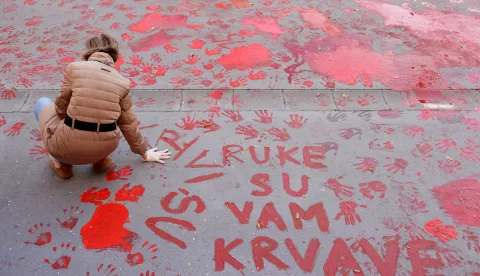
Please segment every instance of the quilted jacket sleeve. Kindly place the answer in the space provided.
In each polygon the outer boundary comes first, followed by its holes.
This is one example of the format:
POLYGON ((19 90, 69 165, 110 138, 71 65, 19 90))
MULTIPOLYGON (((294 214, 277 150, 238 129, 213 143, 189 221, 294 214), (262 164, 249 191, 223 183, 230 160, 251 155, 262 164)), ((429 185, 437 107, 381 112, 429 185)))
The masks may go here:
POLYGON ((129 92, 120 100, 121 114, 117 122, 118 125, 129 145, 132 152, 142 155, 148 150, 147 146, 141 133, 137 126, 138 125, 136 115, 133 109, 133 105, 132 98, 130 92, 129 92))
POLYGON ((72 94, 72 72, 71 65, 69 65, 66 70, 60 91, 59 95, 56 97, 55 106, 57 115, 62 119, 66 117, 67 113, 67 108, 70 102, 70 101, 72 94))

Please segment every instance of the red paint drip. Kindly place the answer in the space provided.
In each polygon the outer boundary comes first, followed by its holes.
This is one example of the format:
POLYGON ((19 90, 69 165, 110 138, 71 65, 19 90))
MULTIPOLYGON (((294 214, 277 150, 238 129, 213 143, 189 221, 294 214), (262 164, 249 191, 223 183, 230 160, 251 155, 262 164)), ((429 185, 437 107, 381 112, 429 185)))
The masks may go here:
POLYGON ((81 234, 83 243, 86 249, 102 249, 115 248, 126 252, 130 252, 132 248, 132 241, 136 238, 137 234, 132 232, 124 227, 124 224, 128 222, 129 214, 128 210, 124 205, 116 203, 109 203, 107 204, 99 205, 95 211, 90 221, 82 227, 80 234, 81 234))
POLYGON ((249 70, 261 67, 276 67, 276 64, 272 63, 270 60, 273 56, 269 49, 258 43, 255 43, 250 45, 233 48, 230 53, 231 54, 222 55, 218 61, 225 68, 229 70, 236 69, 242 71, 249 70))
POLYGON ((438 201, 443 207, 448 215, 453 218, 456 222, 467 225, 474 226, 480 226, 480 183, 477 179, 471 178, 466 178, 464 179, 456 180, 439 187, 436 187, 432 190, 436 196, 438 201))
POLYGON ((130 26, 129 30, 136 32, 144 33, 152 30, 156 28, 173 28, 182 27, 186 26, 186 24, 188 17, 184 15, 163 15, 160 13, 148 13, 137 23, 130 26))

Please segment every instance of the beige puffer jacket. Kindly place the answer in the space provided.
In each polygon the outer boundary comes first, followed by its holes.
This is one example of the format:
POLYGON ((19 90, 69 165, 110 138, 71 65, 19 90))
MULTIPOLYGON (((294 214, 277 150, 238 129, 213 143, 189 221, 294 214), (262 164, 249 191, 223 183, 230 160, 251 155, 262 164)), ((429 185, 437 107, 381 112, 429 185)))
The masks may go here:
POLYGON ((39 117, 39 124, 45 146, 51 155, 60 161, 69 164, 87 164, 96 162, 110 155, 118 147, 120 135, 120 129, 131 148, 132 152, 143 155, 147 150, 146 144, 137 126, 136 115, 133 110, 133 105, 130 93, 129 81, 121 76, 114 68, 114 62, 110 55, 100 52, 92 54, 88 61, 74 62, 68 65, 60 94, 56 98, 55 105, 49 105, 42 110, 39 117), (117 122, 117 130, 109 132, 92 132, 73 129, 64 124, 66 114, 76 120, 87 122, 103 124, 117 122))

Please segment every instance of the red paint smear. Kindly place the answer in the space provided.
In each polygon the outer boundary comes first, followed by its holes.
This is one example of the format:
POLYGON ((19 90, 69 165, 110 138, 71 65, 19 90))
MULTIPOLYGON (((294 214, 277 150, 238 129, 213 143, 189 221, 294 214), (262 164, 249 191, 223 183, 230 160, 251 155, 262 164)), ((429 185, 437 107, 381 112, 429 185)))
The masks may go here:
POLYGON ((130 252, 132 248, 132 241, 137 238, 137 234, 132 232, 128 229, 124 228, 124 224, 128 222, 129 214, 128 210, 124 205, 116 203, 107 203, 109 204, 99 205, 95 211, 90 221, 82 227, 80 234, 81 234, 83 243, 86 249, 99 249, 101 250, 111 248, 119 249, 126 252, 130 252))
POLYGON ((284 32, 282 28, 278 23, 276 18, 274 17, 269 17, 265 16, 263 17, 247 17, 243 19, 243 24, 246 25, 250 25, 254 26, 257 30, 262 32, 276 34, 283 34, 284 32))
POLYGON ((223 172, 221 173, 214 173, 206 175, 202 175, 197 177, 185 180, 184 183, 190 184, 207 181, 210 180, 221 177, 225 174, 223 172))
POLYGON ((214 90, 216 91, 211 92, 209 96, 210 97, 214 99, 218 100, 222 99, 223 95, 223 92, 219 90, 214 90))
POLYGON ((186 26, 186 24, 188 17, 184 15, 163 15, 160 13, 149 13, 142 18, 139 22, 130 26, 129 30, 136 32, 144 33, 152 30, 156 28, 173 28, 182 27, 186 26))
POLYGON ((339 35, 343 33, 344 31, 343 27, 339 24, 330 19, 328 16, 313 9, 294 8, 293 10, 299 11, 303 20, 308 24, 306 24, 309 28, 314 29, 320 29, 329 36, 339 35))
POLYGON ((138 40, 130 42, 129 45, 134 53, 136 52, 149 51, 150 49, 170 43, 175 37, 166 33, 163 29, 158 32, 138 40))
POLYGON ((480 226, 480 182, 476 179, 470 178, 472 179, 467 178, 450 182, 445 185, 438 187, 436 187, 432 190, 436 196, 438 201, 443 207, 448 215, 454 219, 458 223, 473 226, 480 226))
POLYGON ((247 0, 231 0, 231 1, 237 9, 238 8, 243 8, 252 7, 250 6, 254 5, 247 0))
POLYGON ((455 239, 456 240, 458 236, 458 232, 455 230, 454 226, 446 225, 440 220, 431 220, 425 224, 425 229, 430 233, 436 237, 441 241, 443 242, 447 242, 453 239, 455 239))
POLYGON ((275 67, 276 64, 273 64, 270 60, 273 55, 270 50, 266 48, 262 45, 258 43, 255 43, 250 45, 233 48, 230 53, 231 54, 222 55, 218 61, 223 67, 229 70, 236 69, 242 71, 249 70, 261 67, 275 67))

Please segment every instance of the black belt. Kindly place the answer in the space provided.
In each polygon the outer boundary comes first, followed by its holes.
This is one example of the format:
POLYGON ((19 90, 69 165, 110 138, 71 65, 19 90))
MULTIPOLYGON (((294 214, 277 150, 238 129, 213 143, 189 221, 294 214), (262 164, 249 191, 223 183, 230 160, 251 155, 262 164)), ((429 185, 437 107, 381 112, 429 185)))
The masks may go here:
POLYGON ((94 132, 108 132, 116 130, 117 127, 116 123, 104 124, 85 122, 77 120, 73 120, 68 114, 64 119, 64 123, 71 128, 73 123, 73 128, 78 130, 94 132))

